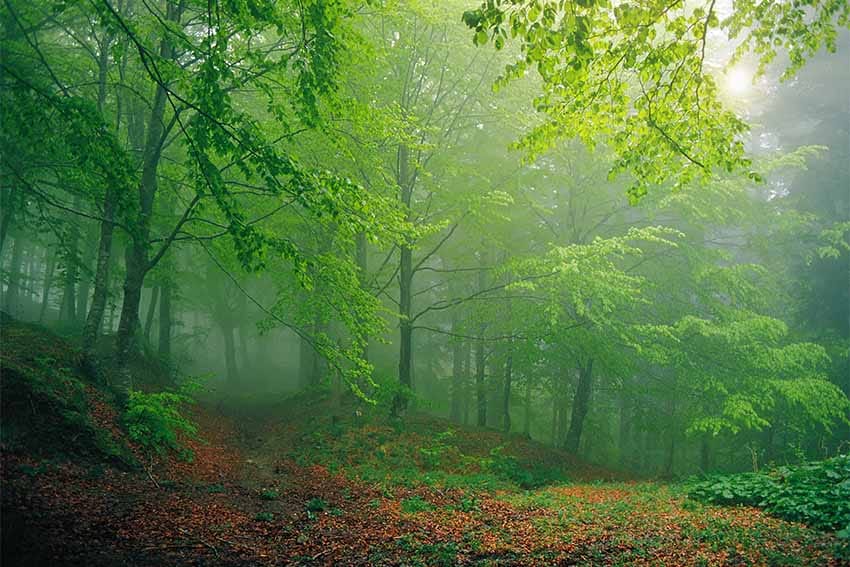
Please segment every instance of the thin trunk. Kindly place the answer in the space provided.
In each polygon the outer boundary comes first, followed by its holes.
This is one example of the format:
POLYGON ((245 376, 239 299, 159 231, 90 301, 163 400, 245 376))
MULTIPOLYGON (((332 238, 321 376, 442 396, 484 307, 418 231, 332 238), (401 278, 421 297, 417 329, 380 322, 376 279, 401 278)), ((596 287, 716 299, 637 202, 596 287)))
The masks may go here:
POLYGON ((49 302, 51 288, 52 288, 56 259, 56 252, 48 248, 45 250, 46 256, 46 265, 44 277, 42 295, 38 321, 43 322, 49 302))
POLYGON ((250 358, 249 350, 248 346, 247 333, 244 325, 239 327, 240 356, 242 357, 242 364, 243 372, 245 372, 248 367, 250 358))
MULTIPOLYGON (((368 267, 367 240, 364 232, 359 232, 356 237, 356 260, 358 268, 360 287, 368 291, 368 267)), ((361 355, 365 361, 369 362, 369 338, 366 336, 361 355)))
POLYGON ((477 340, 475 346, 476 378, 477 416, 477 425, 484 428, 487 424, 487 396, 485 376, 485 353, 483 340, 477 340))
POLYGON ((160 290, 160 285, 155 285, 152 290, 144 327, 144 334, 146 342, 150 343, 151 337, 151 331, 153 326, 153 322, 158 302, 160 290))
POLYGON ((472 351, 470 341, 463 342, 462 355, 462 368, 461 373, 462 379, 463 413, 463 425, 469 425, 470 421, 470 410, 471 402, 470 379, 471 357, 472 351))
MULTIPOLYGON (((463 393, 462 370, 463 344, 460 340, 455 340, 453 344, 452 353, 452 379, 450 393, 450 418, 456 422, 460 422, 462 415, 462 399, 463 393)), ((452 326, 452 332, 457 332, 457 321, 453 319, 452 326)))
POLYGON ((674 458, 676 446, 676 436, 675 431, 671 430, 670 433, 670 440, 667 453, 664 470, 664 475, 667 479, 672 477, 674 462, 674 458))
POLYGON ((101 221, 95 272, 93 283, 94 287, 91 303, 84 328, 83 339, 85 348, 90 349, 95 345, 103 323, 103 319, 107 304, 111 261, 114 226, 111 221, 114 217, 116 208, 117 192, 111 188, 107 188, 104 198, 103 207, 103 215, 105 220, 101 221))
POLYGON ((526 436, 530 436, 530 431, 532 404, 532 386, 530 377, 526 376, 524 403, 524 413, 523 434, 526 436))
POLYGON ((564 448, 571 453, 577 453, 579 448, 584 421, 589 409, 589 405, 592 388, 592 374, 593 360, 591 357, 584 367, 580 368, 578 374, 578 383, 572 409, 569 429, 566 438, 564 448))
POLYGON ((158 353, 160 358, 164 360, 170 359, 171 355, 171 329, 172 325, 171 316, 171 306, 172 292, 170 284, 166 284, 161 287, 160 298, 159 321, 158 346, 158 353))
MULTIPOLYGON (((477 415, 477 422, 478 426, 483 427, 487 425, 487 394, 485 370, 485 346, 483 340, 478 340, 475 345, 476 375, 477 415)), ((478 271, 477 280, 477 288, 479 292, 483 291, 486 287, 486 272, 482 269, 478 271)), ((482 268, 486 265, 486 248, 483 248, 479 256, 479 263, 482 268)), ((479 327, 478 336, 483 337, 486 331, 486 326, 483 322, 479 327)))
MULTIPOLYGON (((89 350, 96 344, 102 325, 107 302, 114 227, 113 221, 115 216, 119 194, 116 188, 108 186, 104 192, 102 212, 103 217, 99 229, 99 238, 97 246, 91 305, 86 316, 83 332, 83 341, 84 349, 89 350)), ((105 108, 109 58, 109 49, 112 39, 111 34, 107 34, 100 48, 98 63, 99 86, 98 95, 98 108, 102 115, 105 108)), ((139 136, 130 131, 130 142, 134 149, 141 149, 142 144, 139 136)), ((117 95, 119 104, 117 116, 120 122, 120 91, 117 95)), ((116 123, 116 130, 121 123, 116 123)))
MULTIPOLYGON (((117 336, 117 353, 119 364, 125 365, 128 360, 133 342, 133 335, 139 324, 139 306, 144 279, 150 267, 148 260, 148 253, 150 222, 157 185, 157 171, 160 160, 164 133, 164 121, 167 94, 164 85, 157 83, 148 122, 142 162, 142 170, 139 188, 139 212, 136 226, 126 253, 126 273, 123 289, 124 294, 117 336)), ((161 59, 167 61, 173 59, 173 49, 170 38, 163 38, 160 43, 159 54, 161 59)), ((121 371, 119 390, 128 390, 133 387, 131 377, 125 366, 121 371)), ((179 21, 180 16, 174 2, 168 2, 166 19, 171 22, 179 21)))
POLYGON ((230 384, 235 384, 238 378, 238 375, 236 361, 236 355, 234 335, 234 327, 231 325, 222 325, 221 329, 223 334, 225 346, 225 361, 226 365, 227 379, 230 384))
POLYGON ((511 429, 510 406, 510 400, 512 384, 512 375, 513 355, 511 349, 512 348, 509 344, 509 349, 505 365, 505 371, 503 389, 503 430, 505 433, 509 433, 511 429))
POLYGON ((711 464, 710 441, 708 435, 704 435, 701 437, 700 448, 700 467, 702 473, 706 473, 710 470, 711 464))
POLYGON ((299 359, 299 375, 302 388, 307 388, 313 386, 315 382, 313 374, 314 368, 314 358, 316 354, 312 346, 306 338, 300 338, 299 359))
POLYGON ((629 442, 631 427, 629 412, 630 407, 628 398, 625 393, 621 393, 619 413, 619 434, 618 439, 619 459, 621 467, 627 467, 629 463, 629 442))
MULTIPOLYGON (((412 362, 412 296, 413 274, 412 243, 405 242, 400 247, 399 294, 399 321, 400 331, 399 354, 399 382, 403 390, 394 401, 392 413, 398 416, 408 405, 410 391, 413 387, 412 362)), ((411 184, 409 172, 409 149, 403 144, 398 147, 398 158, 399 168, 398 179, 401 201, 404 207, 407 221, 412 221, 411 201, 413 188, 411 184)))
POLYGON ((0 216, 0 253, 2 253, 10 227, 13 221, 15 203, 18 193, 17 187, 13 185, 8 189, 4 190, 0 193, 0 197, 4 197, 0 201, 2 212, 2 216, 0 216))
MULTIPOLYGON (((82 258, 79 286, 77 296, 77 307, 76 312, 79 325, 85 325, 87 318, 89 298, 93 281, 93 273, 91 269, 95 259, 96 248, 89 244, 94 240, 95 235, 93 230, 88 230, 83 245, 85 248, 85 252, 82 258)), ((97 229, 96 224, 92 228, 97 229)))
MULTIPOLYGON (((78 253, 80 230, 77 224, 73 223, 71 227, 68 243, 67 255, 63 285, 63 293, 62 304, 60 314, 60 319, 64 321, 73 322, 77 321, 77 304, 76 297, 77 283, 79 272, 79 262, 78 253)), ((80 209, 80 199, 75 199, 74 204, 75 209, 80 209)))
POLYGON ((19 235, 14 238, 12 255, 8 271, 8 281, 4 307, 7 313, 12 315, 16 315, 19 307, 20 283, 20 274, 23 256, 24 246, 23 238, 19 235))

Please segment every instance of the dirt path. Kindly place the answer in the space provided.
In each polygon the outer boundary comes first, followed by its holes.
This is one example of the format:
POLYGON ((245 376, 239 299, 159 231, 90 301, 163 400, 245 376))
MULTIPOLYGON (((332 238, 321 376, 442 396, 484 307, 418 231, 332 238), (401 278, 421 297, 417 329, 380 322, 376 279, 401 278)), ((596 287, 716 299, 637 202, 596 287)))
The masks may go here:
POLYGON ((363 565, 490 565, 840 565, 829 551, 835 540, 749 509, 688 509, 680 498, 661 487, 640 484, 555 486, 531 492, 480 493, 426 486, 388 488, 355 481, 318 466, 300 466, 290 458, 291 450, 308 441, 292 423, 303 423, 317 408, 270 405, 210 408, 196 415, 206 442, 192 442, 197 457, 193 463, 165 462, 154 472, 159 488, 144 474, 76 464, 41 462, 14 455, 3 454, 3 565, 159 566, 164 565, 363 565))

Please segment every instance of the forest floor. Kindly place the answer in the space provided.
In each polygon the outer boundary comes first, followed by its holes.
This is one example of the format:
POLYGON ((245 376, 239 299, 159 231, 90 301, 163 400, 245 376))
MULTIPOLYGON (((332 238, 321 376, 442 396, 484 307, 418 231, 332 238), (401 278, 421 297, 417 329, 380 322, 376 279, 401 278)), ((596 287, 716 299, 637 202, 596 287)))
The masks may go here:
MULTIPOLYGON (((835 536, 770 517, 757 509, 706 506, 686 499, 676 485, 618 480, 612 474, 519 437, 505 437, 493 431, 459 427, 433 418, 410 416, 403 424, 364 416, 353 402, 339 406, 318 395, 303 395, 286 400, 234 399, 195 405, 190 413, 199 426, 199 438, 184 440, 196 455, 190 463, 171 457, 156 459, 138 469, 112 465, 79 448, 81 433, 53 440, 74 452, 36 450, 19 435, 10 443, 7 430, 21 427, 15 416, 49 428, 47 413, 56 410, 33 390, 25 400, 10 383, 41 365, 73 373, 73 351, 50 337, 34 337, 32 329, 9 333, 4 329, 3 367, 2 542, 3 565, 624 565, 841 565, 845 550, 835 536), (14 350, 25 341, 28 350, 14 350)), ((119 445, 123 436, 115 410, 95 387, 85 386, 83 393, 94 428, 119 445)))

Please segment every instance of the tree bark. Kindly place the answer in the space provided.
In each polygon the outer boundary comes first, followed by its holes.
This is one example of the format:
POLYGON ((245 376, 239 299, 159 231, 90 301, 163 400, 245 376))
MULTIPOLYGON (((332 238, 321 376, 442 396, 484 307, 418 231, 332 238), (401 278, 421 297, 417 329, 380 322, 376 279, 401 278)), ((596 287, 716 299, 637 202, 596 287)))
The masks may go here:
POLYGON ((307 388, 315 385, 315 379, 313 375, 315 367, 313 358, 317 356, 311 344, 305 338, 301 338, 299 348, 299 376, 302 388, 307 388))
POLYGON ((512 375, 513 357, 511 344, 510 344, 505 364, 505 371, 503 389, 503 430, 506 434, 510 432, 511 428, 510 405, 510 400, 512 384, 512 375))
POLYGON ((46 250, 46 264, 40 310, 38 320, 39 322, 43 322, 49 302, 51 288, 52 288, 56 259, 56 252, 52 250, 48 247, 46 250))
POLYGON ((17 186, 13 185, 8 190, 3 190, 0 196, 6 198, 0 198, 0 204, 2 204, 2 216, 0 216, 0 253, 2 253, 9 230, 13 222, 14 214, 14 208, 16 205, 16 199, 19 193, 17 186))
POLYGON ((160 289, 161 285, 155 285, 152 290, 144 327, 144 332, 145 340, 150 344, 151 336, 151 331, 153 326, 153 322, 158 304, 160 289))
MULTIPOLYGON (((63 281, 63 294, 62 303, 60 311, 60 319, 65 321, 72 322, 77 321, 77 308, 76 291, 79 269, 78 249, 80 232, 77 224, 73 221, 68 241, 68 252, 65 269, 65 273, 63 281)), ((78 197, 74 202, 75 209, 79 209, 80 205, 78 197)))
MULTIPOLYGON (((100 224, 98 246, 97 246, 91 305, 86 316, 83 332, 83 345, 85 350, 91 349, 96 345, 102 326, 107 303, 114 227, 113 223, 115 215, 119 194, 115 187, 105 187, 102 210, 103 219, 100 224)), ((98 63, 99 88, 98 93, 98 108, 102 115, 105 109, 109 59, 109 49, 113 38, 111 34, 107 34, 100 48, 98 63)), ((140 137, 136 133, 129 131, 130 144, 136 149, 141 149, 140 137)), ((121 113, 119 105, 118 117, 119 121, 121 113)))
POLYGON ((484 428, 487 424, 487 398, 485 368, 485 354, 483 341, 478 340, 475 345, 476 379, 477 415, 477 425, 484 428))
MULTIPOLYGON (((463 343, 456 339, 453 344, 452 353, 452 378, 450 394, 450 418, 456 422, 460 422, 462 417, 463 375, 462 377, 463 365, 463 343)), ((452 329, 454 333, 457 328, 457 322, 453 320, 452 329)))
POLYGON ((571 453, 577 453, 579 448, 584 421, 589 409, 589 405, 592 388, 592 374, 593 360, 591 357, 583 367, 579 368, 577 388, 573 403, 570 421, 570 426, 566 438, 564 448, 571 453))
POLYGON ((170 359, 171 355, 171 326, 172 328, 171 306, 172 292, 170 284, 165 284, 161 286, 160 297, 158 347, 158 353, 160 358, 164 360, 170 359))
POLYGON ((4 309, 11 315, 17 315, 20 292, 20 276, 24 247, 24 242, 21 236, 17 235, 14 239, 12 244, 13 248, 8 273, 8 281, 4 305, 4 309))
MULTIPOLYGON (((367 240, 364 232, 359 232, 356 236, 356 262, 358 267, 359 281, 361 288, 368 291, 368 257, 367 240)), ((369 339, 367 336, 364 340, 363 349, 361 355, 366 362, 369 362, 369 339)))
POLYGON ((234 334, 234 327, 231 325, 222 325, 221 328, 223 334, 225 346, 225 361, 226 365, 227 379, 230 384, 235 384, 238 379, 238 373, 236 361, 236 354, 234 334))
MULTIPOLYGON (((405 241, 400 245, 399 298, 399 324, 400 328, 399 357, 399 382, 404 390, 397 395, 393 405, 393 415, 399 415, 408 405, 410 391, 413 387, 412 360, 412 296, 413 274, 412 243, 405 241)), ((413 189, 409 173, 409 150, 406 145, 400 144, 398 150, 398 161, 399 165, 398 182, 401 200, 407 221, 412 221, 411 201, 413 189)))
MULTIPOLYGON (((123 287, 124 294, 116 341, 116 348, 118 360, 121 366, 119 390, 132 389, 132 379, 125 365, 129 359, 135 331, 139 326, 139 306, 144 278, 151 267, 148 260, 149 239, 151 216, 157 188, 157 174, 164 140, 165 128, 164 120, 167 95, 164 85, 158 82, 156 85, 148 122, 142 161, 142 171, 139 186, 139 215, 126 252, 126 274, 123 287)), ((173 59, 174 53, 170 38, 163 37, 160 42, 159 51, 160 58, 167 61, 173 59)), ((180 14, 174 2, 168 1, 166 11, 166 19, 170 22, 179 22, 180 14)))

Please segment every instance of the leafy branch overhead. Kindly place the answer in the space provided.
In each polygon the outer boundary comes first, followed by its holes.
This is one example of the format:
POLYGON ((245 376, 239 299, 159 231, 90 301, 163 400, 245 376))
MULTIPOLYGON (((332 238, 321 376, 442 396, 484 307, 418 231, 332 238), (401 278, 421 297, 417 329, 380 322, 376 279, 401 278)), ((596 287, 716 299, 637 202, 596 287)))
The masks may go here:
POLYGON ((711 53, 724 44, 736 46, 728 58, 732 63, 753 53, 762 72, 781 50, 787 50, 790 60, 784 77, 789 78, 822 48, 835 52, 838 30, 850 26, 850 7, 845 1, 829 0, 802 3, 739 1, 731 8, 714 0, 694 3, 677 0, 653 0, 619 3, 606 0, 487 0, 476 10, 464 12, 463 22, 475 31, 474 41, 478 46, 492 40, 497 50, 516 41, 522 55, 506 67, 496 86, 501 86, 534 69, 543 85, 533 104, 547 119, 521 138, 515 145, 534 158, 562 139, 578 138, 588 145, 605 144, 617 155, 610 174, 628 173, 634 180, 628 192, 633 202, 642 198, 653 185, 670 184, 676 189, 708 180, 714 172, 747 169, 752 163, 745 153, 744 138, 750 127, 724 104, 718 88, 718 74, 727 63, 711 53))

